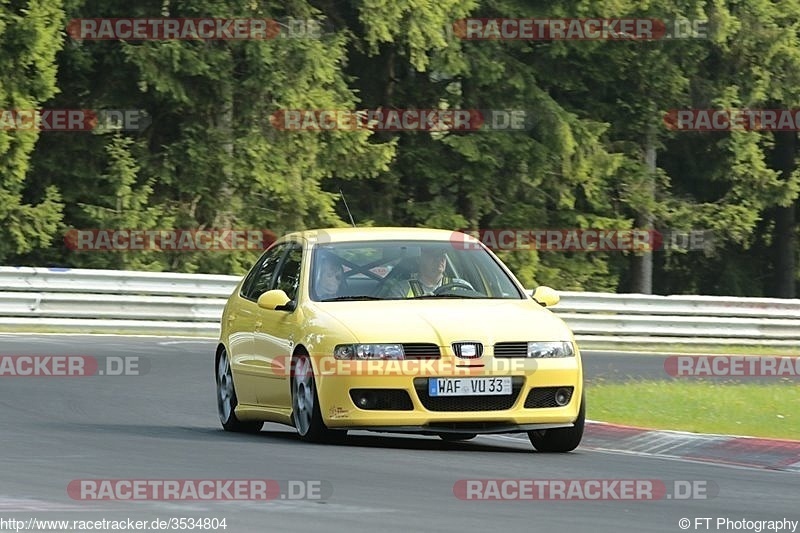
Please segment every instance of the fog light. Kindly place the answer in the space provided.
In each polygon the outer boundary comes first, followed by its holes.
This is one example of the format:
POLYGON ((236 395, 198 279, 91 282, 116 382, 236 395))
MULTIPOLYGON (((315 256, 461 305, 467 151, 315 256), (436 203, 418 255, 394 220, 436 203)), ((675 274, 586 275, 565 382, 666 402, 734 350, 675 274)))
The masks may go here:
POLYGON ((356 402, 357 407, 364 409, 370 409, 374 407, 375 403, 374 395, 370 393, 366 392, 361 394, 357 397, 356 402))
POLYGON ((559 388, 555 394, 555 403, 559 406, 564 406, 568 404, 570 400, 571 395, 571 391, 566 388, 559 388))

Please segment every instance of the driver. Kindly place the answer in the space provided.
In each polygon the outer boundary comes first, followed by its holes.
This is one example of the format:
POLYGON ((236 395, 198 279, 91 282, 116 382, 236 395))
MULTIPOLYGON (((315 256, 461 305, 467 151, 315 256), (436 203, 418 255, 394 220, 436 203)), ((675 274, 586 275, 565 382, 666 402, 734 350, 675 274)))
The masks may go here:
POLYGON ((425 295, 433 295, 437 289, 446 285, 456 282, 471 288, 470 284, 464 280, 457 278, 453 278, 445 274, 447 267, 447 257, 446 250, 442 248, 429 248, 425 247, 421 249, 418 271, 411 274, 407 281, 408 287, 404 295, 408 298, 425 295))
MULTIPOLYGON (((410 275, 409 282, 410 286, 414 285, 413 280, 418 282, 417 286, 424 295, 433 294, 436 289, 452 281, 445 274, 447 263, 447 258, 446 253, 443 249, 437 248, 422 248, 419 264, 419 271, 410 275)), ((415 296, 413 288, 409 287, 409 292, 406 296, 415 296)))

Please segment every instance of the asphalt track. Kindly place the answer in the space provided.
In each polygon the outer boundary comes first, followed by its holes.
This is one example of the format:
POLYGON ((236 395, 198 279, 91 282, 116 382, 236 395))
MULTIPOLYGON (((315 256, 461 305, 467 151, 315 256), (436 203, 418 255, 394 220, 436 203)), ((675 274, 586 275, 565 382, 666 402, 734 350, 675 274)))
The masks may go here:
MULTIPOLYGON (((528 441, 508 436, 484 436, 467 443, 445 443, 435 438, 354 433, 344 445, 328 446, 299 443, 291 429, 269 424, 256 436, 223 433, 217 420, 212 375, 213 340, 104 337, 1 335, 0 355, 44 355, 141 356, 149 362, 148 372, 142 376, 63 378, 0 377, 0 519, 51 519, 90 520, 132 518, 140 520, 175 517, 226 517, 227 532, 302 531, 451 531, 461 533, 485 531, 588 532, 677 532, 680 518, 693 520, 689 531, 734 531, 716 528, 716 518, 759 520, 800 519, 800 477, 795 473, 738 468, 598 451, 584 447, 565 455, 534 454, 528 441), (215 502, 88 502, 70 499, 65 489, 71 480, 89 478, 322 480, 333 492, 323 501, 215 502), (467 501, 454 497, 453 486, 459 480, 490 478, 705 480, 720 491, 713 499, 642 501, 467 501), (694 518, 711 517, 710 528, 694 529, 694 518)), ((587 380, 599 375, 664 376, 660 361, 586 352, 587 380)))

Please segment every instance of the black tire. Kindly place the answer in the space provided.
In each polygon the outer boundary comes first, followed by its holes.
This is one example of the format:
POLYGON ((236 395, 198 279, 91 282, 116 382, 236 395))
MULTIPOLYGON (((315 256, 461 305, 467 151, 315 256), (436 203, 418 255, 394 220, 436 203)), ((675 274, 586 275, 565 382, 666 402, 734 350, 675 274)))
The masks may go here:
POLYGON ((223 347, 215 362, 215 379, 216 383, 218 415, 223 428, 227 431, 243 433, 257 433, 263 428, 263 421, 241 421, 236 417, 235 410, 238 403, 229 360, 225 349, 223 347))
POLYGON ((304 353, 299 353, 294 356, 291 367, 292 371, 291 376, 292 420, 300 438, 305 441, 319 443, 335 443, 342 442, 347 435, 347 431, 330 429, 324 424, 321 414, 315 380, 310 357, 304 353))
POLYGON ((475 438, 478 434, 466 433, 461 434, 457 433, 442 433, 438 434, 439 438, 447 442, 452 442, 467 441, 475 438))
POLYGON ((539 452, 552 453, 564 453, 569 452, 577 448, 581 442, 584 431, 585 421, 585 413, 586 403, 584 393, 581 398, 581 404, 578 417, 575 422, 573 427, 543 430, 536 430, 528 432, 529 439, 534 448, 539 452))

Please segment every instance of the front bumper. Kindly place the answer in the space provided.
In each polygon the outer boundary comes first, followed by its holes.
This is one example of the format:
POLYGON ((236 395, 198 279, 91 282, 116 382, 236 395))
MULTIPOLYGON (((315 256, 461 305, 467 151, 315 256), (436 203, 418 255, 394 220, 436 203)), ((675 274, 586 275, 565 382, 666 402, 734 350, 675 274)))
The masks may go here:
POLYGON ((504 424, 485 424, 477 425, 468 423, 460 424, 457 423, 444 425, 434 424, 419 426, 357 426, 358 430, 393 433, 408 433, 428 435, 451 434, 502 434, 517 433, 537 430, 554 429, 567 427, 571 427, 575 424, 570 423, 548 424, 526 424, 522 425, 504 424))
POLYGON ((511 376, 514 384, 514 398, 495 396, 446 397, 433 403, 426 395, 420 381, 431 377, 457 377, 451 374, 422 374, 400 375, 381 371, 380 361, 373 365, 374 372, 366 373, 319 372, 316 377, 321 411, 324 422, 329 428, 418 433, 508 433, 571 426, 578 416, 583 389, 582 369, 579 357, 518 361, 513 367, 487 364, 484 368, 470 367, 461 377, 494 377, 511 376), (350 393, 352 389, 361 390, 388 389, 405 392, 410 399, 410 405, 404 410, 378 409, 362 409, 356 405, 350 393), (525 407, 530 390, 553 387, 573 388, 569 404, 559 407, 525 407))

